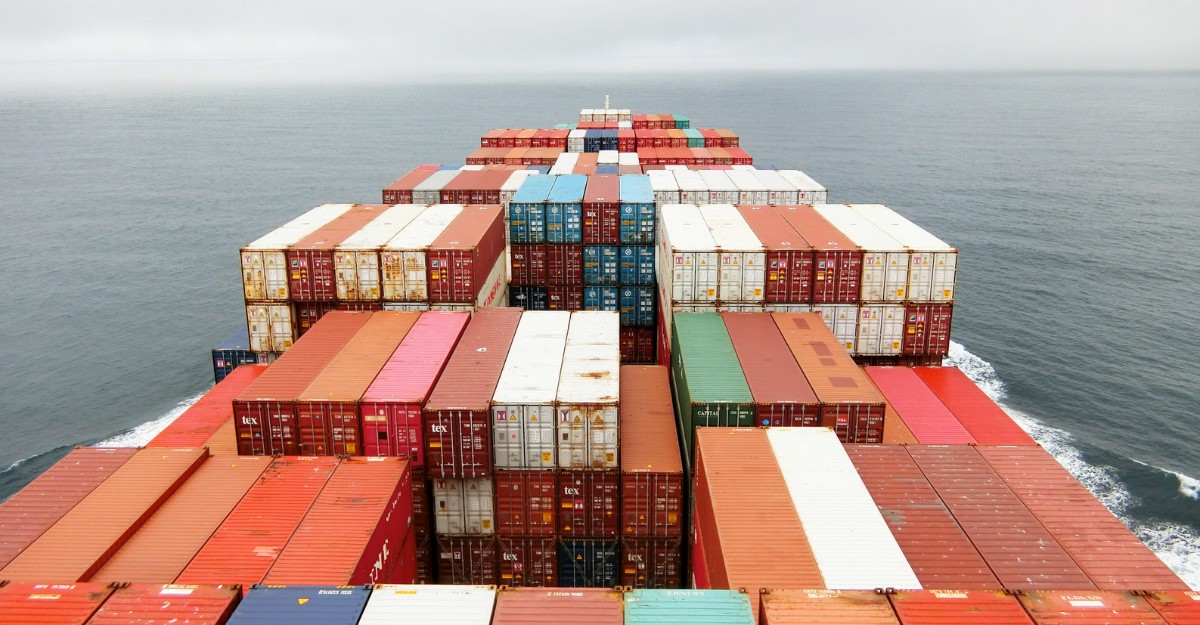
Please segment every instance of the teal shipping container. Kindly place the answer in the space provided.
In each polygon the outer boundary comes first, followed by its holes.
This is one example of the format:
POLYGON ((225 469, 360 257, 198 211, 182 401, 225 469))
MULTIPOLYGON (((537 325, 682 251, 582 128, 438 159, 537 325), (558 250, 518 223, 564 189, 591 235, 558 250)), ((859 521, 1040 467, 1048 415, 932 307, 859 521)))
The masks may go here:
POLYGON ((538 175, 526 178, 510 201, 508 212, 509 230, 509 243, 514 244, 540 244, 546 242, 545 203, 555 181, 555 177, 538 175))
POLYGON ((690 129, 690 121, 688 117, 683 115, 674 114, 671 116, 674 120, 674 127, 677 129, 690 129))
POLYGON ((546 200, 546 210, 545 235, 547 244, 577 244, 582 242, 582 204, 588 177, 584 175, 561 175, 550 177, 555 180, 546 200))
POLYGON ((702 134, 697 130, 688 128, 684 125, 684 132, 687 137, 689 148, 701 148, 705 147, 705 140, 702 134))
POLYGON ((755 620, 750 599, 746 592, 735 590, 697 590, 639 589, 626 592, 624 600, 625 616, 624 625, 676 625, 685 623, 689 625, 755 625, 755 620))
POLYGON ((673 318, 671 365, 676 403, 688 466, 693 456, 694 428, 702 426, 753 427, 755 418, 755 404, 724 322, 718 313, 674 313, 673 318))

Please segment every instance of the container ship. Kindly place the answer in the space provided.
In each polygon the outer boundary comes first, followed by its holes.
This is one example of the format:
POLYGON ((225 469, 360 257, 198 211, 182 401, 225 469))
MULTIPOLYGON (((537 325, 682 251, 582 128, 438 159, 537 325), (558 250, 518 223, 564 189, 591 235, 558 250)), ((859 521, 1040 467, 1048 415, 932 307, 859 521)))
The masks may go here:
POLYGON ((212 351, 215 386, 142 448, 78 447, 0 506, 0 623, 262 625, 425 623, 497 624, 1010 623, 1200 623, 1200 593, 1195 593, 961 371, 947 365, 959 250, 885 205, 843 203, 801 171, 756 163, 732 130, 693 127, 688 117, 608 108, 581 110, 577 121, 543 128, 490 130, 459 165, 421 165, 384 187, 380 204, 322 204, 248 243, 239 251, 246 326, 212 351))

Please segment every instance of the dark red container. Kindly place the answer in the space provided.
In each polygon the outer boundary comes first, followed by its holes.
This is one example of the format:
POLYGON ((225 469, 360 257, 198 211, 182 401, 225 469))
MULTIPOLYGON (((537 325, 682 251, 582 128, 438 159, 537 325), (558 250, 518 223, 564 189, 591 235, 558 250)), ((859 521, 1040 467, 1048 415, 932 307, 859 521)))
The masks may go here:
POLYGON ((557 585, 557 539, 553 537, 526 537, 496 536, 498 554, 500 585, 514 587, 553 587, 557 585))
POLYGON ((542 470, 497 470, 494 477, 495 493, 496 533, 503 536, 555 536, 555 517, 556 477, 554 471, 542 470))
POLYGON ((338 301, 336 310, 355 312, 371 312, 384 310, 381 302, 338 301))
POLYGON ((949 353, 950 332, 953 310, 953 304, 940 304, 925 303, 921 304, 910 304, 906 307, 904 331, 902 342, 902 351, 904 355, 925 356, 945 356, 949 353))
POLYGON ((547 286, 548 302, 548 310, 578 311, 583 309, 583 285, 577 285, 567 286, 564 285, 547 286))
POLYGON ((587 471, 565 470, 558 473, 558 509, 557 520, 558 534, 564 538, 607 538, 617 536, 620 512, 619 503, 620 477, 618 471, 587 471))
POLYGON ((484 477, 491 474, 491 399, 503 368, 521 313, 517 308, 487 308, 475 313, 424 407, 426 462, 430 476, 440 478, 484 477))
POLYGON ((339 303, 332 301, 317 301, 315 302, 293 302, 295 326, 297 338, 304 336, 325 314, 338 309, 339 303))
POLYGON ((109 586, 93 583, 63 584, 10 583, 0 587, 0 623, 16 625, 84 625, 109 597, 114 589, 109 586))
POLYGON ((469 171, 462 172, 440 189, 440 202, 444 204, 471 204, 472 193, 487 172, 481 170, 469 171))
POLYGON ((770 206, 741 205, 736 207, 766 250, 766 275, 764 299, 767 303, 806 304, 812 302, 813 249, 779 213, 770 206))
POLYGON ((623 537, 619 551, 621 584, 635 588, 677 589, 686 587, 684 580, 683 549, 685 542, 682 538, 639 538, 623 537))
POLYGON ((1081 623, 1091 625, 1166 625, 1155 610, 1143 599, 1128 592, 1106 592, 1102 591, 1084 592, 1060 590, 1023 593, 1017 598, 1037 625, 1071 625, 1081 623))
POLYGON ((540 286, 547 284, 547 246, 543 244, 512 244, 510 248, 510 285, 515 286, 540 286))
POLYGON ((436 574, 434 552, 434 539, 431 531, 424 532, 414 532, 413 538, 416 544, 415 554, 416 558, 415 565, 415 572, 417 583, 426 584, 436 583, 436 574))
POLYGON ((546 248, 547 254, 547 267, 546 284, 551 285, 576 286, 583 284, 583 246, 579 244, 548 244, 546 248))
POLYGON ((430 486, 426 469, 422 467, 413 467, 412 483, 413 517, 413 526, 415 531, 426 536, 432 532, 432 514, 430 486))
POLYGON ((1016 597, 997 590, 915 590, 895 592, 887 596, 901 625, 952 625, 975 623, 991 625, 1034 625, 1032 621, 1016 597))
POLYGON ((200 447, 227 422, 232 418, 232 400, 239 395, 253 382, 266 371, 267 367, 263 365, 244 365, 236 368, 185 411, 145 446, 150 447, 200 447))
POLYGON ((497 147, 510 148, 515 147, 516 141, 523 129, 505 129, 497 141, 497 147))
POLYGON ((463 203, 476 204, 500 204, 500 190, 503 185, 512 176, 512 169, 489 169, 484 171, 484 175, 478 180, 474 188, 470 190, 469 200, 463 203))
POLYGON ((975 444, 975 440, 954 416, 937 398, 920 379, 911 367, 878 367, 870 366, 863 368, 912 434, 923 444, 975 444))
POLYGON ((505 131, 505 129, 493 129, 481 137, 480 146, 485 148, 500 147, 496 144, 505 131))
POLYGON ((499 583, 497 543, 494 536, 438 536, 436 540, 437 544, 437 566, 438 584, 459 584, 494 585, 499 583))
POLYGON ((723 312, 722 317, 752 394, 756 412, 756 424, 762 426, 816 426, 820 424, 821 404, 776 325, 770 313, 735 313, 723 312))
POLYGON ((498 205, 472 205, 466 207, 431 245, 427 255, 427 276, 429 287, 429 298, 431 303, 457 303, 474 304, 490 273, 497 261, 504 252, 505 242, 502 207, 498 205))
POLYGON ((708 148, 717 147, 721 147, 722 139, 719 133, 713 129, 698 129, 704 139, 704 147, 708 148))
POLYGON ((636 142, 636 134, 632 128, 624 128, 618 130, 618 152, 635 152, 637 147, 636 142))
POLYGON ((722 146, 727 150, 731 157, 732 161, 731 165, 753 165, 753 158, 744 150, 739 147, 722 146))
POLYGON ((587 244, 607 244, 616 245, 620 243, 619 228, 620 193, 619 176, 612 174, 599 174, 588 177, 583 203, 582 228, 582 243, 587 244))
POLYGON ((954 367, 918 367, 913 370, 922 381, 957 419, 980 445, 1036 445, 1035 441, 1002 409, 960 370, 954 367))
POLYGON ((656 360, 657 326, 622 326, 620 330, 620 340, 621 362, 625 364, 654 364, 656 360))
POLYGON ((241 599, 241 589, 235 585, 211 585, 189 586, 162 584, 132 584, 118 587, 87 624, 96 625, 224 625, 241 599))
POLYGON ((382 196, 383 203, 388 205, 399 204, 412 204, 412 192, 414 188, 438 170, 438 165, 423 165, 411 171, 383 189, 382 196))
POLYGON ((810 206, 775 206, 776 211, 787 221, 813 250, 812 300, 813 304, 838 303, 857 304, 861 299, 862 250, 810 206))
POLYGON ((386 210, 388 205, 364 205, 357 205, 288 248, 285 258, 288 266, 290 297, 293 301, 335 301, 337 294, 334 273, 334 249, 344 241, 386 210))
POLYGON ((622 366, 620 372, 620 393, 621 535, 628 537, 676 538, 683 535, 684 511, 684 478, 671 393, 668 366, 622 366))

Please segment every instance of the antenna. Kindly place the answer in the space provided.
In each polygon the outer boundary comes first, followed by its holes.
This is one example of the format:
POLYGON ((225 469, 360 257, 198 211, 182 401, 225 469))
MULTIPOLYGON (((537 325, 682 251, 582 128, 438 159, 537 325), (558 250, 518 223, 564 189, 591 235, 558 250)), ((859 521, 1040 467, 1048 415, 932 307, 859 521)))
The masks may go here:
POLYGON ((604 107, 606 110, 610 108, 609 97, 606 93, 605 98, 605 103, 604 107))

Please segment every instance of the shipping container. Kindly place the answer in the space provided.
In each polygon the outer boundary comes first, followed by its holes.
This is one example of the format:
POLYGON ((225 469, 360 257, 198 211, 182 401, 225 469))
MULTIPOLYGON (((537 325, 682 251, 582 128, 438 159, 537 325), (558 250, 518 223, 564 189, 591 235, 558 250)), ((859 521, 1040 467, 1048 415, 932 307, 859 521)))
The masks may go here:
POLYGON ((429 284, 427 272, 428 253, 433 244, 464 209, 462 205, 448 204, 428 207, 397 234, 383 245, 380 251, 380 267, 382 286, 382 297, 385 302, 429 302, 429 284))
POLYGON ((616 286, 619 282, 619 265, 620 253, 624 248, 613 245, 584 245, 582 249, 583 284, 591 286, 616 286))
POLYGON ((368 586, 351 587, 347 586, 273 586, 250 587, 227 625, 356 625, 372 592, 368 586))
POLYGON ((513 197, 520 188, 526 179, 532 176, 538 175, 539 172, 527 169, 513 171, 501 186, 499 192, 499 202, 505 209, 505 219, 507 224, 509 205, 513 197))
POLYGON ((503 211, 499 205, 472 205, 464 207, 462 211, 431 244, 426 255, 429 291, 428 298, 431 303, 474 303, 487 282, 488 276, 498 259, 502 258, 504 252, 503 211))
POLYGON ((655 250, 653 246, 646 245, 644 246, 620 246, 619 251, 619 284, 626 286, 653 286, 655 282, 655 250))
POLYGON ((296 337, 291 304, 286 303, 274 304, 258 304, 253 303, 245 305, 250 345, 252 350, 260 355, 281 352, 291 347, 296 337))
POLYGON ((761 625, 807 625, 817 623, 824 625, 900 625, 885 594, 868 590, 773 589, 763 589, 760 596, 761 604, 758 618, 761 625))
POLYGON ((455 168, 439 170, 415 185, 412 192, 412 204, 440 204, 440 190, 462 173, 456 166, 451 166, 455 168))
POLYGON ((616 586, 619 580, 618 569, 618 545, 616 540, 584 539, 562 539, 559 546, 559 559, 558 582, 561 587, 584 587, 611 588, 616 586))
POLYGON ((166 584, 132 584, 119 586, 86 625, 224 625, 230 617, 241 598, 241 590, 238 586, 218 585, 191 586, 166 584))
POLYGON ((750 171, 766 189, 768 199, 765 203, 769 205, 793 205, 800 204, 798 192, 796 186, 785 179, 778 171, 761 169, 757 169, 750 171))
POLYGON ((237 583, 247 587, 262 581, 278 555, 285 546, 323 488, 339 462, 336 457, 283 457, 274 459, 255 484, 224 520, 175 581, 180 584, 237 583))
POLYGON ((557 476, 552 470, 505 470, 495 472, 496 533, 508 537, 553 537, 555 533, 555 521, 557 486, 557 476))
POLYGON ((295 328, 295 338, 300 338, 326 314, 331 311, 339 309, 336 301, 314 301, 312 302, 293 302, 294 312, 293 316, 295 328))
POLYGON ((746 223, 765 249, 765 274, 763 301, 768 303, 807 304, 812 301, 813 263, 813 249, 778 212, 767 206, 738 206, 738 210, 746 223))
POLYGON ((546 286, 512 286, 509 292, 509 306, 519 308, 530 311, 544 311, 549 310, 549 294, 546 286))
POLYGON ((380 249, 425 210, 425 205, 397 205, 385 210, 373 220, 345 239, 335 248, 333 256, 336 298, 341 301, 379 301, 382 295, 380 249))
POLYGON ((298 302, 329 301, 337 299, 335 275, 334 249, 388 209, 386 205, 355 204, 347 211, 288 247, 285 255, 288 271, 290 299, 298 302))
POLYGON ((658 327, 656 322, 655 326, 622 327, 620 331, 621 341, 621 356, 623 364, 653 364, 657 362, 656 349, 658 341, 658 327))
POLYGON ((828 192, 825 187, 802 172, 797 170, 780 170, 778 173, 798 189, 798 204, 818 205, 827 203, 828 192))
POLYGON ((718 277, 720 269, 717 246, 697 206, 691 204, 663 205, 659 210, 661 221, 657 237, 658 256, 656 263, 660 295, 664 305, 671 311, 675 303, 716 304, 717 298, 718 277))
POLYGON ((225 459, 228 457, 237 455, 237 440, 236 429, 233 417, 230 417, 200 446, 208 448, 211 456, 225 459))
POLYGON ((855 211, 887 233, 911 251, 907 297, 912 302, 953 302, 958 253, 956 249, 886 206, 862 204, 852 206, 855 211))
POLYGON ((620 474, 616 471, 574 470, 560 470, 557 479, 557 490, 558 512, 556 516, 557 534, 564 538, 605 538, 617 536, 620 522, 620 474))
POLYGON ((398 179, 383 189, 382 198, 383 204, 413 204, 413 189, 418 185, 438 171, 438 165, 428 165, 418 167, 398 179))
POLYGON ((212 357, 214 376, 214 383, 220 383, 228 374, 241 365, 269 364, 273 359, 270 354, 258 354, 252 351, 247 327, 243 327, 212 349, 212 357))
POLYGON ((471 204, 472 189, 476 188, 485 173, 482 169, 472 170, 467 169, 470 165, 464 167, 462 172, 438 191, 438 200, 432 203, 451 204, 471 204))
POLYGON ((586 286, 583 290, 583 310, 588 311, 618 311, 619 291, 618 287, 612 286, 586 286))
POLYGON ((781 205, 775 209, 813 249, 812 304, 856 304, 860 301, 863 266, 863 251, 851 240, 816 211, 813 206, 797 205, 781 205))
POLYGON ((6 566, 23 551, 138 452, 136 448, 114 448, 76 447, 19 491, 0 504, 0 527, 5 528, 0 534, 0 568, 6 566))
POLYGON ((739 204, 739 189, 725 171, 703 170, 697 172, 708 189, 708 196, 702 204, 739 204))
POLYGON ((901 625, 939 625, 947 623, 986 623, 990 625, 1034 625, 1017 599, 1011 594, 997 590, 918 590, 895 592, 887 595, 901 625))
POLYGON ((546 243, 546 201, 558 177, 554 176, 533 176, 525 179, 510 201, 507 212, 509 227, 509 243, 514 244, 539 244, 546 243))
POLYGON ((564 469, 618 469, 618 409, 620 353, 618 316, 614 312, 597 312, 572 313, 569 325, 557 389, 556 407, 557 415, 558 467, 564 469))
POLYGON ((496 592, 494 588, 483 586, 424 586, 380 585, 375 587, 360 620, 357 625, 391 625, 408 622, 432 625, 489 625, 492 618, 496 592))
POLYGON ((621 585, 633 588, 685 588, 684 574, 683 551, 686 542, 682 537, 666 538, 639 538, 626 536, 621 539, 619 555, 621 560, 620 571, 621 585))
POLYGON ((982 445, 1036 445, 1035 441, 999 406, 978 387, 975 383, 956 367, 916 367, 913 371, 976 440, 982 445))
POLYGON ((577 128, 570 131, 567 141, 567 151, 574 153, 581 153, 585 151, 585 141, 587 129, 577 128))
POLYGON ((363 454, 370 456, 406 456, 415 467, 425 467, 422 410, 470 319, 470 314, 454 312, 428 312, 421 314, 362 395, 360 407, 363 431, 363 454))
POLYGON ((85 625, 92 616, 109 597, 114 589, 103 585, 86 583, 74 584, 19 583, 0 585, 0 622, 25 625, 85 625))
POLYGON ((171 583, 175 580, 253 485, 258 481, 271 462, 271 458, 262 456, 226 457, 205 461, 179 488, 88 580, 95 582, 171 583))
POLYGON ((547 244, 546 249, 546 286, 581 286, 584 282, 584 246, 580 244, 547 244))
POLYGON ((657 206, 669 204, 678 204, 682 202, 680 196, 680 188, 675 176, 672 172, 663 170, 646 171, 650 182, 653 195, 657 206))
POLYGON ((1002 587, 983 558, 905 449, 895 445, 846 445, 846 451, 922 585, 928 588, 993 589, 1002 587))
POLYGON ((977 442, 946 407, 938 399, 921 380, 911 367, 878 367, 868 366, 864 370, 917 439, 920 444, 973 444, 977 442))
POLYGON ((620 324, 624 326, 655 326, 657 310, 655 304, 655 288, 648 286, 643 287, 631 286, 622 286, 619 290, 618 309, 620 313, 620 324))
POLYGON ((344 214, 353 207, 349 204, 323 204, 309 211, 247 245, 240 250, 244 295, 247 302, 289 301, 289 265, 286 258, 286 250, 315 231, 323 227, 344 214))
POLYGON ((1128 592, 1105 592, 1101 591, 1085 592, 1066 590, 1046 591, 1022 593, 1016 597, 1037 625, 1067 625, 1075 623, 1102 623, 1106 625, 1167 625, 1145 599, 1128 592))
POLYGON ((587 180, 587 176, 575 175, 552 176, 554 183, 546 198, 545 213, 545 242, 552 244, 575 244, 582 243, 582 224, 583 202, 587 180))
POLYGON ((917 356, 945 356, 949 354, 950 332, 953 310, 952 304, 910 303, 905 310, 902 351, 903 354, 917 356))
POLYGON ((826 326, 833 334, 842 349, 849 354, 858 354, 857 346, 860 306, 843 304, 814 304, 810 311, 819 316, 826 326))
POLYGON ((885 413, 885 400, 861 369, 857 366, 825 325, 815 313, 771 313, 775 322, 810 385, 822 404, 820 425, 833 428, 844 443, 877 443, 882 441, 885 413))
POLYGON ((815 205, 814 210, 837 228, 863 251, 861 289, 861 302, 902 302, 908 299, 907 290, 911 252, 907 248, 886 232, 860 215, 852 205, 841 204, 815 205))
POLYGON ((586 244, 616 245, 620 240, 621 211, 620 206, 620 181, 618 176, 607 174, 587 177, 585 194, 583 200, 582 233, 582 242, 586 244))
POLYGON ((439 584, 482 584, 493 585, 499 583, 497 542, 494 535, 460 536, 446 536, 438 534, 436 538, 437 577, 439 584))
POLYGON ((1156 591, 1147 593, 1144 598, 1158 613, 1168 625, 1197 625, 1200 621, 1200 591, 1156 591))
POLYGON ((625 592, 625 625, 670 625, 676 623, 706 623, 728 625, 754 625, 756 616, 754 605, 758 592, 749 593, 744 590, 654 590, 641 589, 625 592))
POLYGON ((553 537, 520 537, 498 536, 496 540, 498 552, 499 568, 499 582, 502 586, 515 587, 557 587, 557 539, 553 537))
POLYGON ((550 170, 550 175, 557 175, 570 174, 577 162, 579 154, 576 152, 564 152, 557 158, 555 163, 550 170))
POLYGON ((660 366, 622 366, 620 374, 621 476, 620 500, 621 504, 621 534, 626 537, 678 538, 683 535, 684 495, 684 478, 673 406, 670 399, 670 369, 660 366))
MULTIPOLYGON (((863 304, 857 311, 853 344, 855 356, 897 356, 901 354, 905 328, 906 308, 900 304, 863 304)), ((836 336, 840 330, 836 323, 833 328, 836 336)), ((828 309, 821 305, 822 312, 828 309)))
POLYGON ((491 535, 495 533, 495 497, 493 481, 489 476, 476 478, 433 478, 432 483, 434 527, 438 535, 491 535))
POLYGON ((507 588, 502 588, 498 591, 492 625, 534 625, 544 623, 570 623, 576 625, 623 625, 623 607, 622 594, 619 590, 607 589, 580 589, 571 591, 507 588))
POLYGON ((673 325, 671 359, 675 398, 681 425, 680 430, 686 457, 692 458, 694 429, 701 426, 752 426, 755 419, 754 401, 721 315, 710 313, 675 313, 672 317, 673 325))
POLYGON ((543 244, 512 244, 510 248, 510 258, 509 279, 512 286, 534 286, 547 284, 547 246, 543 244))
POLYGON ((249 365, 234 370, 222 381, 213 387, 145 445, 149 447, 200 447, 227 422, 233 418, 232 401, 267 370, 267 366, 249 365))
POLYGON ((656 223, 655 196, 648 176, 629 174, 620 176, 620 221, 619 232, 621 245, 651 245, 655 243, 656 223))
POLYGON ((494 450, 494 464, 497 469, 546 469, 555 467, 555 405, 570 315, 562 312, 528 312, 522 315, 511 345, 510 356, 505 363, 492 398, 492 414, 494 450))
POLYGON ((819 426, 821 405, 769 313, 722 313, 721 315, 753 398, 755 407, 755 422, 762 426, 819 426))

